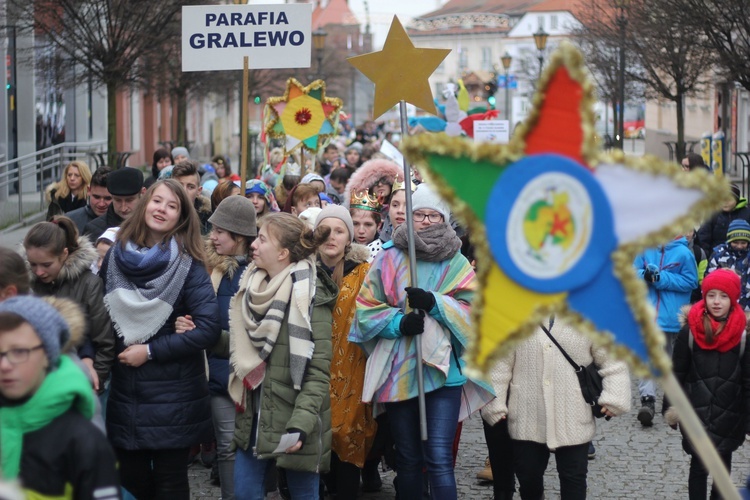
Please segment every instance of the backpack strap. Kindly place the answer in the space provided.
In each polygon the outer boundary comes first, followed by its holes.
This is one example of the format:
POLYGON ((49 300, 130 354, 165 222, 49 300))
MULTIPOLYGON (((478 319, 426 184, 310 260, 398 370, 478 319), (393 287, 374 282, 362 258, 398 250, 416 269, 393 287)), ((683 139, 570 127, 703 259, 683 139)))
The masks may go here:
POLYGON ((740 345, 740 357, 741 359, 744 355, 746 345, 747 331, 748 330, 744 330, 742 334, 740 345))

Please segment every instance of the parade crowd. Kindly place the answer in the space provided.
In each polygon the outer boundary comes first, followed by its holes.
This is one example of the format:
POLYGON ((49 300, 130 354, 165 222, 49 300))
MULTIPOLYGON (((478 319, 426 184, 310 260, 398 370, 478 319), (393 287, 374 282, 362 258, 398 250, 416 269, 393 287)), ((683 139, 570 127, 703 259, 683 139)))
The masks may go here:
MULTIPOLYGON (((560 318, 550 318, 480 380, 467 374, 463 357, 472 331, 472 307, 478 287, 471 234, 453 218, 448 204, 418 174, 404 180, 402 167, 378 151, 385 135, 374 122, 367 122, 349 138, 337 138, 317 155, 284 155, 282 148, 272 148, 256 177, 243 184, 227 158, 218 155, 205 165, 192 159, 186 147, 155 151, 149 177, 134 167, 90 169, 84 161, 71 162, 48 190, 48 219, 30 228, 20 249, 0 248, 0 477, 19 498, 136 499, 189 499, 188 466, 198 459, 209 467, 223 499, 261 499, 276 490, 287 499, 350 498, 382 488, 379 467, 384 463, 395 471, 398 499, 457 499, 454 466, 464 419, 481 410, 487 446, 487 469, 479 477, 493 481, 495 499, 544 499, 543 475, 554 452, 563 500, 585 499, 588 461, 593 458, 597 417, 618 417, 631 411, 631 382, 627 365, 560 318), (595 365, 604 382, 594 413, 582 395, 580 383, 566 356, 582 366, 595 365), (416 371, 423 374, 428 440, 421 441, 416 371), (410 282, 409 239, 415 246, 417 283, 410 282), (412 212, 406 213, 406 191, 412 192, 412 212)), ((746 346, 746 311, 750 310, 750 208, 736 186, 731 199, 697 230, 638 255, 633 266, 646 285, 679 380, 726 466, 750 429, 750 353, 746 346)), ((687 480, 691 499, 708 499, 708 473, 685 437, 684 452, 693 455, 687 480)), ((637 417, 642 426, 652 426, 657 406, 655 382, 642 379, 637 417)), ((660 409, 675 429, 680 420, 664 399, 660 409)), ((706 168, 699 156, 687 155, 684 169, 706 168)))

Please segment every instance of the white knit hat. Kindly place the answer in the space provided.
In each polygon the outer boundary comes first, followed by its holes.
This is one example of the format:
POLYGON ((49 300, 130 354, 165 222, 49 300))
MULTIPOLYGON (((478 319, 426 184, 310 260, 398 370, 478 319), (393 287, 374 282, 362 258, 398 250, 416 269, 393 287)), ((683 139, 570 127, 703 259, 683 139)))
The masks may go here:
POLYGON ((440 212, 443 216, 445 223, 449 223, 451 213, 449 205, 436 193, 426 184, 422 183, 417 188, 412 197, 412 208, 414 212, 420 209, 431 209, 440 212))

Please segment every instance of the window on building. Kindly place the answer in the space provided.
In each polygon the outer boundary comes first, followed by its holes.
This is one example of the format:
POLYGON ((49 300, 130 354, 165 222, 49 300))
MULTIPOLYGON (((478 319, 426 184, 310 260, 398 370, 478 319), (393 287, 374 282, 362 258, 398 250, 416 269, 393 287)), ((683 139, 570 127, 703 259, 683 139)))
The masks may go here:
POLYGON ((537 20, 538 28, 543 28, 545 27, 544 16, 537 16, 537 20))
POLYGON ((550 20, 550 29, 554 29, 553 30, 558 28, 558 19, 557 15, 551 15, 550 20))
POLYGON ((482 61, 481 66, 483 71, 493 71, 492 54, 492 47, 482 47, 482 61))
POLYGON ((463 71, 468 69, 468 49, 464 48, 461 48, 459 52, 459 69, 463 71))

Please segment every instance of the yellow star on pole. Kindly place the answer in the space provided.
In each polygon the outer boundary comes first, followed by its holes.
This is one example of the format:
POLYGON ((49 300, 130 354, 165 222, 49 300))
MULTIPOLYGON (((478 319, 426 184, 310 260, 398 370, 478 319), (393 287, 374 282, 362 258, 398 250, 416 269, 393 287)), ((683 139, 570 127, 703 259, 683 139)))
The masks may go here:
POLYGON ((450 49, 436 49, 416 48, 396 16, 394 16, 385 44, 381 51, 348 58, 349 62, 375 84, 375 92, 373 116, 378 117, 403 100, 431 113, 437 114, 428 80, 430 76, 450 52, 450 49))

